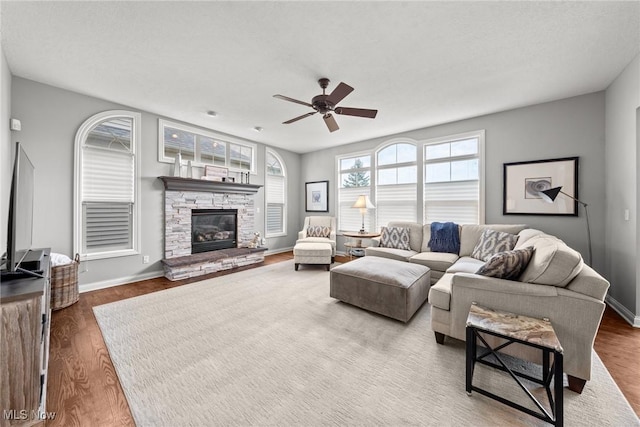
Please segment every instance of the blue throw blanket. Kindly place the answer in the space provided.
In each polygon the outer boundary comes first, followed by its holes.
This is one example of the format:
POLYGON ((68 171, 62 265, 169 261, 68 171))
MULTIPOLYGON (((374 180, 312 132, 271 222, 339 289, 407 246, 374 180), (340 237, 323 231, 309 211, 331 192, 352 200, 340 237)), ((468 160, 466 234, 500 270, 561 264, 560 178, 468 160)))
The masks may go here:
POLYGON ((431 224, 431 237, 428 245, 433 252, 442 252, 459 254, 460 244, 458 225, 452 222, 441 223, 439 222, 435 222, 431 224))

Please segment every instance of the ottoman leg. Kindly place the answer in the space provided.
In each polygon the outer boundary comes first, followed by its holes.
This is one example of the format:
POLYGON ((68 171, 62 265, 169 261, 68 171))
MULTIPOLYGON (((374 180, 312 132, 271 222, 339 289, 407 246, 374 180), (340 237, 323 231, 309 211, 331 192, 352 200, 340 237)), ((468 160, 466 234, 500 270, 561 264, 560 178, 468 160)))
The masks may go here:
POLYGON ((445 336, 445 334, 439 332, 435 332, 434 330, 436 342, 439 344, 444 344, 445 336))
POLYGON ((295 268, 294 266, 296 272, 297 270, 298 272, 299 263, 295 263, 295 268))

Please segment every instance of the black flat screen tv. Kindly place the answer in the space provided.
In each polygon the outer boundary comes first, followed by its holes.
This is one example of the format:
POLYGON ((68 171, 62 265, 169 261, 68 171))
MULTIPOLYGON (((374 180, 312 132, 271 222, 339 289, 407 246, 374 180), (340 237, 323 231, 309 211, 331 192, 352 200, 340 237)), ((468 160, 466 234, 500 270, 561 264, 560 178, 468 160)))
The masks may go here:
POLYGON ((21 143, 17 141, 10 194, 7 239, 6 260, 3 270, 3 275, 24 271, 21 265, 29 253, 32 247, 33 215, 35 169, 21 143))

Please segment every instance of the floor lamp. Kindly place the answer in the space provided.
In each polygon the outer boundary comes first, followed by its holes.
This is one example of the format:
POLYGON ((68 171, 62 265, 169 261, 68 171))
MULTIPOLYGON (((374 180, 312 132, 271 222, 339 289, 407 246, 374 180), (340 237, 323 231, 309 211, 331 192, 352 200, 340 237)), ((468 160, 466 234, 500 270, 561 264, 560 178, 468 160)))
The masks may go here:
POLYGON ((560 190, 563 187, 557 187, 538 192, 543 200, 549 203, 553 203, 557 197, 560 193, 574 200, 580 204, 584 207, 586 220, 588 241, 589 259, 588 265, 591 266, 592 264, 592 249, 590 228, 588 215, 587 204, 566 193, 560 190))
POLYGON ((360 195, 356 201, 352 208, 359 208, 362 216, 362 224, 361 228, 359 232, 363 235, 365 232, 364 221, 367 208, 368 209, 372 209, 376 207, 374 206, 367 195, 360 195))

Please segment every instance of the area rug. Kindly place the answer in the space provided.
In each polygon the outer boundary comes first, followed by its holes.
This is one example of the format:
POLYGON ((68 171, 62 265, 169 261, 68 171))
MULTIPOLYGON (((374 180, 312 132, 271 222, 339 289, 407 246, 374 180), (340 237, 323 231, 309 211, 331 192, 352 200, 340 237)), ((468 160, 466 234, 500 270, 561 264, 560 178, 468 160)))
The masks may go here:
MULTIPOLYGON (((329 297, 329 273, 323 269, 304 266, 295 273, 292 261, 248 270, 97 307, 94 311, 135 420, 138 426, 231 425, 389 425, 522 426, 547 425, 542 421, 475 393, 468 397, 465 391, 465 343, 448 338, 445 345, 437 345, 429 325, 429 305, 425 304, 407 324, 367 312, 329 297)), ((592 380, 588 382, 582 395, 564 390, 565 426, 634 426, 640 423, 594 351, 592 380)), ((511 398, 520 392, 512 379, 502 372, 479 366, 473 383, 511 398)))

